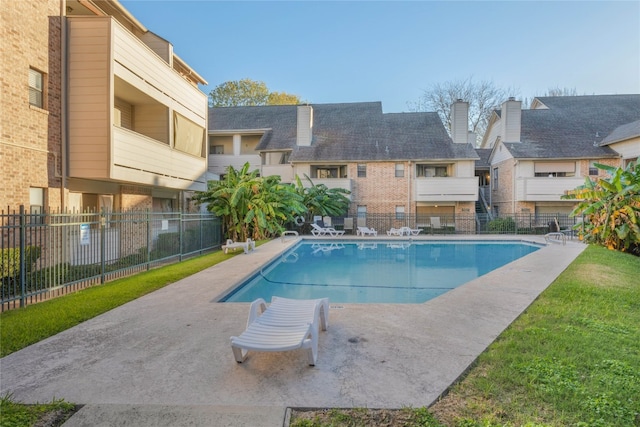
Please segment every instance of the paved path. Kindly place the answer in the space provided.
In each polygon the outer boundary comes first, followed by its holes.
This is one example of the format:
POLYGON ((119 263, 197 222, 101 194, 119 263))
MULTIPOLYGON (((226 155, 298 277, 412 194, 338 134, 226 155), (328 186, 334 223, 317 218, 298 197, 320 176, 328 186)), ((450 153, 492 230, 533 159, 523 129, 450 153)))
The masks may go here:
MULTIPOLYGON (((255 271, 266 261, 281 253, 294 243, 296 239, 277 239, 259 247, 251 254, 238 256, 113 310, 48 339, 0 359, 0 394, 11 393, 16 400, 28 403, 49 401, 54 398, 87 405, 66 423, 65 427, 90 426, 282 426, 287 407, 358 407, 381 408, 419 407, 431 404, 464 372, 482 351, 569 265, 585 246, 575 242, 551 245, 423 304, 336 304, 331 306, 329 331, 320 334, 318 364, 314 367, 307 366, 304 352, 262 353, 251 355, 244 364, 235 364, 228 337, 241 333, 245 326, 249 303, 216 303, 242 277, 255 271)), ((539 236, 526 239, 542 241, 539 236)))

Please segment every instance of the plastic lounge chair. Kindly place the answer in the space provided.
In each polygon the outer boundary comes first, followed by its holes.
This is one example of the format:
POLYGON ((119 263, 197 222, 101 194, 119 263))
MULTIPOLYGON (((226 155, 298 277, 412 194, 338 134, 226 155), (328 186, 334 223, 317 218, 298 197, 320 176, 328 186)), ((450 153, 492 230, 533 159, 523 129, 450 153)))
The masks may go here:
POLYGON ((255 242, 249 237, 246 242, 235 242, 231 239, 227 239, 226 244, 221 247, 226 255, 229 250, 235 251, 237 249, 242 248, 245 254, 248 254, 250 250, 255 250, 255 242))
POLYGON ((419 229, 412 229, 409 227, 405 226, 400 228, 401 235, 408 235, 406 236, 412 235, 416 236, 417 235, 423 230, 419 229))
POLYGON ((377 236, 377 232, 375 229, 367 227, 359 227, 361 226, 357 227, 357 235, 359 235, 363 236, 368 235, 377 236))
POLYGON ((344 234, 344 230, 337 230, 332 227, 321 227, 318 225, 312 222, 311 227, 312 225, 312 229, 311 231, 314 236, 324 236, 328 235, 332 237, 334 237, 339 236, 344 234))
POLYGON ((397 228, 393 228, 393 226, 391 229, 387 231, 387 235, 390 236, 402 236, 402 230, 397 228))
POLYGON ((236 362, 241 363, 246 359, 248 351, 277 352, 301 349, 307 350, 308 363, 312 366, 316 365, 317 358, 319 329, 326 330, 328 326, 329 304, 328 298, 305 300, 301 300, 273 297, 271 304, 267 307, 266 303, 262 297, 252 302, 246 329, 239 337, 231 336, 231 343, 232 349, 236 362))

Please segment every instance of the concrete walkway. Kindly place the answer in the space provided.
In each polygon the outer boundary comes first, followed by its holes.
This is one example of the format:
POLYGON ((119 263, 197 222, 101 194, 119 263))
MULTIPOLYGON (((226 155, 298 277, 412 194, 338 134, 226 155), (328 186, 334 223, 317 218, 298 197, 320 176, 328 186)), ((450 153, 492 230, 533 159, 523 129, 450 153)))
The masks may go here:
MULTIPOLYGON (((0 359, 0 394, 12 393, 14 400, 27 403, 46 402, 54 398, 85 405, 64 427, 91 426, 283 426, 287 407, 354 407, 385 408, 418 407, 430 405, 465 371, 476 358, 575 258, 586 246, 574 241, 565 245, 553 244, 423 304, 336 304, 331 306, 329 331, 320 335, 318 365, 308 367, 305 352, 253 353, 244 364, 235 364, 228 338, 244 331, 249 303, 216 303, 218 299, 244 277, 294 244, 297 239, 291 238, 284 242, 277 238, 248 255, 243 254, 113 310, 48 339, 0 359)), ((542 236, 528 236, 526 240, 543 242, 542 236)), ((513 236, 496 238, 513 240, 513 236)))

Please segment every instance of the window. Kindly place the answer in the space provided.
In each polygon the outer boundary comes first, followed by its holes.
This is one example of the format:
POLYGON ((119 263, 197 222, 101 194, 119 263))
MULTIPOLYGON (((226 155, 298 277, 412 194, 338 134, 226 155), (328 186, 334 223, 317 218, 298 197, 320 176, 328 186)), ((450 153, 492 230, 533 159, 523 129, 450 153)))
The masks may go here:
POLYGON ((595 161, 590 161, 589 166, 589 175, 592 176, 597 176, 599 171, 598 168, 595 167, 595 161))
POLYGON ((44 78, 43 73, 31 68, 29 70, 29 104, 39 108, 44 108, 44 95, 43 84, 44 78))
POLYGON ((357 206, 357 217, 360 218, 366 218, 367 213, 367 209, 366 205, 361 205, 357 206))
POLYGON ((396 163, 395 166, 395 177, 400 178, 400 177, 404 177, 404 163, 396 163))
POLYGON ((535 177, 547 177, 551 178, 556 177, 566 177, 568 176, 566 172, 554 172, 542 173, 536 172, 535 175, 535 177))
POLYGON ((447 171, 447 167, 445 166, 428 165, 422 164, 417 164, 416 167, 416 177, 444 177, 448 176, 447 171))
POLYGON ((395 218, 398 220, 404 220, 405 216, 405 208, 402 204, 402 206, 396 206, 395 209, 395 218))
POLYGON ((224 145, 212 145, 211 148, 211 152, 210 154, 220 155, 224 154, 224 145))
POLYGON ((498 189, 498 182, 499 174, 497 166, 496 168, 493 168, 493 175, 491 180, 492 188, 493 190, 498 189))
POLYGON ((366 164, 358 164, 357 167, 357 176, 360 178, 365 178, 366 176, 366 164))
POLYGON ((40 216, 43 212, 45 195, 44 192, 44 188, 40 188, 32 187, 30 190, 30 198, 29 202, 30 208, 29 212, 31 216, 29 222, 31 223, 38 224, 42 223, 42 217, 40 216))

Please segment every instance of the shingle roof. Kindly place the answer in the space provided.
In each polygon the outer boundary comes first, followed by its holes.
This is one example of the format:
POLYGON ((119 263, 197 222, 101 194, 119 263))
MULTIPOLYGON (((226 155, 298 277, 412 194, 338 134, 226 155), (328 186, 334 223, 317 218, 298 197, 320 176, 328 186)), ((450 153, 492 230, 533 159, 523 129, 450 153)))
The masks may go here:
POLYGON ((490 167, 490 157, 493 150, 491 149, 475 149, 476 153, 478 154, 480 159, 475 162, 475 165, 476 169, 489 169, 490 167))
POLYGON ((434 159, 478 159, 477 155, 471 144, 454 144, 448 135, 437 113, 405 113, 383 114, 381 102, 367 102, 363 103, 311 104, 313 115, 312 143, 310 147, 296 147, 297 106, 270 106, 210 108, 209 113, 209 130, 214 131, 253 129, 268 129, 256 149, 260 151, 291 149, 292 153, 289 159, 293 162, 415 160, 434 159))
POLYGON ((640 119, 640 95, 633 95, 603 95, 581 96, 545 97, 536 98, 549 109, 522 110, 521 131, 521 143, 504 143, 515 158, 595 158, 618 157, 612 148, 600 146, 603 139, 619 126, 640 119))
POLYGON ((640 120, 636 120, 636 121, 622 125, 613 130, 601 143, 602 146, 632 138, 640 137, 640 120))

